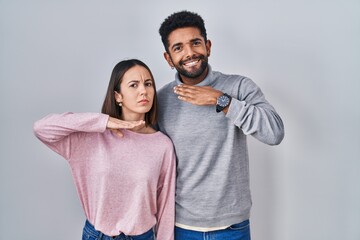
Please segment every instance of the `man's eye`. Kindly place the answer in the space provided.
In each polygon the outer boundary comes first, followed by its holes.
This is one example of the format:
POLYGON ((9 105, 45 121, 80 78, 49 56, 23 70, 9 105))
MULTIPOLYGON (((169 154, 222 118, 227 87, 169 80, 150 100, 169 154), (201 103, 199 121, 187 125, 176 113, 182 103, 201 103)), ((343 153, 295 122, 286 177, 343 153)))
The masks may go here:
POLYGON ((176 51, 176 52, 181 50, 181 47, 176 47, 175 46, 174 51, 176 51))
POLYGON ((196 46, 201 44, 201 42, 200 41, 196 41, 192 44, 196 46))

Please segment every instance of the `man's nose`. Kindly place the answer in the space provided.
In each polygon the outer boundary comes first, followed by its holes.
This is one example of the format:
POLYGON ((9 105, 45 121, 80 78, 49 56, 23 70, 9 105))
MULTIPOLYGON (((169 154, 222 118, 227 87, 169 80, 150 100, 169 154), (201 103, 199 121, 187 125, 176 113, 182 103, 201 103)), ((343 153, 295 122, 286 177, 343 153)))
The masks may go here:
POLYGON ((191 58, 194 54, 194 53, 193 49, 191 45, 185 45, 184 48, 185 58, 191 58))

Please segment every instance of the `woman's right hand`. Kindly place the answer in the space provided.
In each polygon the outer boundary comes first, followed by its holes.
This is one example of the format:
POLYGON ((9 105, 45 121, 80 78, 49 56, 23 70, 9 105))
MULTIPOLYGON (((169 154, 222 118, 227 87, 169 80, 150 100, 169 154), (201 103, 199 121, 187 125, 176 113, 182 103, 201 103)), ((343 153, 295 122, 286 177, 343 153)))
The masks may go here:
POLYGON ((111 130, 117 135, 120 137, 123 137, 123 132, 122 134, 121 129, 125 129, 138 130, 144 127, 145 127, 145 122, 144 120, 136 121, 126 121, 111 117, 110 116, 106 127, 111 130))

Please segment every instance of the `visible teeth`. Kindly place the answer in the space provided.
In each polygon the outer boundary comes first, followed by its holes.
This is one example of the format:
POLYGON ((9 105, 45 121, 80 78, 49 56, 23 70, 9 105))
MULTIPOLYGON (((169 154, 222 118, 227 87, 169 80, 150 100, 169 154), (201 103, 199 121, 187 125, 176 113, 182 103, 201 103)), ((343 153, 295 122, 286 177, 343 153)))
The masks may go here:
POLYGON ((185 64, 183 65, 188 66, 190 67, 195 65, 195 63, 196 65, 199 60, 195 60, 197 61, 193 61, 185 64))

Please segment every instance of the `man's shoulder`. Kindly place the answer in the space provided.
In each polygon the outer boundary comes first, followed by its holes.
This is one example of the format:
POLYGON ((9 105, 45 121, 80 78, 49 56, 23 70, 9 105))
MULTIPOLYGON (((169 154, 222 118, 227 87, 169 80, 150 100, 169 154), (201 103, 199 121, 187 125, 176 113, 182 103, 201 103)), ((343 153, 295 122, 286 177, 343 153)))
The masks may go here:
POLYGON ((225 92, 232 93, 235 95, 241 92, 246 95, 248 93, 252 91, 255 89, 259 88, 255 82, 250 78, 246 76, 238 74, 233 74, 225 73, 217 71, 214 71, 214 76, 216 79, 214 86, 216 88, 218 88, 225 92))
POLYGON ((250 79, 247 77, 239 74, 227 73, 226 73, 218 71, 213 71, 213 73, 215 77, 231 81, 241 81, 245 79, 250 79))

